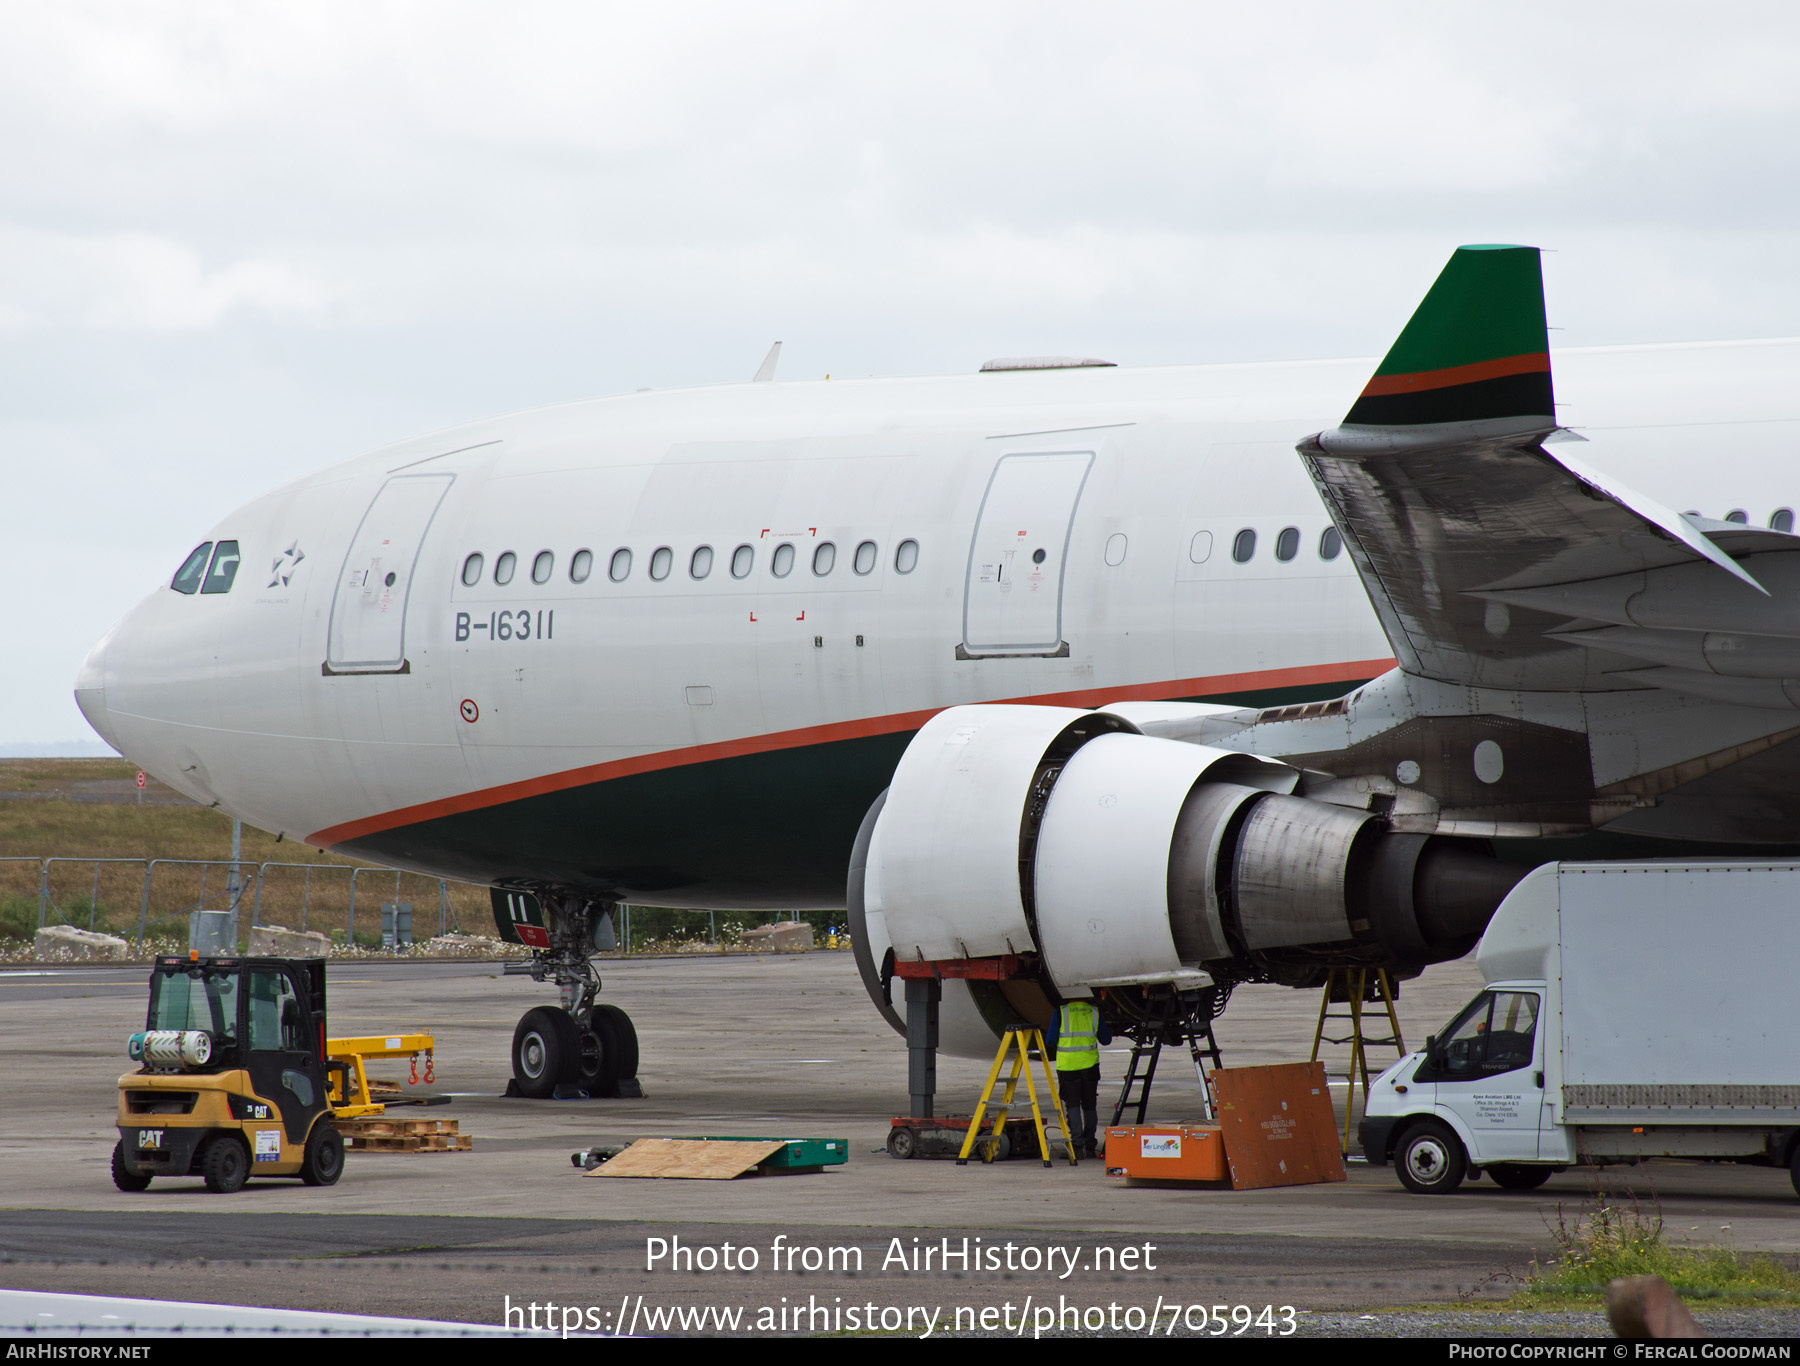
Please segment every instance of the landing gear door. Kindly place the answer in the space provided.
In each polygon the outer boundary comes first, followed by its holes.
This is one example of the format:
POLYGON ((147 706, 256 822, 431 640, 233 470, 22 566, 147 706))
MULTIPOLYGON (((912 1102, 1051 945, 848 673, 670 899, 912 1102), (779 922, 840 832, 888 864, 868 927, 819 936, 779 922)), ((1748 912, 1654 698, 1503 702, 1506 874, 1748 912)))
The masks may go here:
POLYGON ((548 922, 545 910, 539 898, 531 892, 494 888, 490 890, 491 904, 497 931, 504 941, 535 949, 548 949, 550 945, 548 922))
POLYGON ((447 473, 396 475, 383 484, 359 525, 345 558, 333 599, 324 671, 327 675, 403 673, 410 671, 405 655, 405 619, 411 584, 424 538, 443 498, 455 476, 447 473))
POLYGON ((977 519, 966 574, 962 640, 956 657, 1068 655, 1068 646, 1062 637, 1062 596, 1067 548, 1077 504, 1095 455, 1091 451, 1008 454, 1000 458, 989 481, 977 519))

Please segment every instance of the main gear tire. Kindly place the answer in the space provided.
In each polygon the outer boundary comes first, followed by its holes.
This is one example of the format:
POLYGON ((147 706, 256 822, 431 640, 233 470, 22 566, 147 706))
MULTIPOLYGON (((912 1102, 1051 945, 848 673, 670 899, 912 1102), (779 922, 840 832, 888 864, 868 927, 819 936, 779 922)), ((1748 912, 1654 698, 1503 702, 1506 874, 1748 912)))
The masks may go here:
POLYGON ((592 1014, 596 1024, 603 1020, 609 1024, 615 1037, 614 1065, 611 1069, 611 1080, 628 1080, 636 1077, 640 1063, 639 1045, 633 1022, 627 1013, 619 1007, 607 1003, 594 1006, 592 1014))
POLYGON ((301 1179, 307 1186, 328 1186, 336 1184, 343 1172, 345 1163, 345 1147, 343 1138, 328 1118, 320 1117, 315 1123, 306 1144, 300 1172, 301 1179))
POLYGON ((111 1173, 114 1184, 121 1192, 134 1193, 142 1192, 151 1185, 152 1175, 133 1172, 126 1162, 123 1142, 121 1138, 115 1145, 111 1160, 111 1173))
POLYGON ((235 1134, 219 1133, 207 1139, 200 1150, 198 1166, 207 1188, 214 1193, 227 1194, 241 1190, 248 1179, 250 1164, 249 1153, 242 1139, 235 1134))
POLYGON ((568 1012, 556 1007, 535 1007, 523 1016, 515 1030, 512 1049, 513 1074, 520 1094, 530 1098, 549 1098, 559 1084, 576 1080, 581 1062, 581 1043, 579 1027, 568 1012))

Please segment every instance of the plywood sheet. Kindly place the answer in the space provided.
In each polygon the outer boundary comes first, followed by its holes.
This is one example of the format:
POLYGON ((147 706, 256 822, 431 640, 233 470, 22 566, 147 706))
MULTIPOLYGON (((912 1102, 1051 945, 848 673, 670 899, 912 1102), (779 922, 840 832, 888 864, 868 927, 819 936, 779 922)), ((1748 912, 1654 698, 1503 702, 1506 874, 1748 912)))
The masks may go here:
POLYGON ((1322 1062, 1314 1062, 1218 1070, 1211 1073, 1233 1188, 1246 1189, 1321 1183, 1346 1180, 1334 1112, 1322 1062))
POLYGON ((725 1180, 740 1176, 786 1146, 783 1140, 738 1141, 703 1139, 650 1139, 637 1140, 615 1157, 586 1173, 593 1177, 641 1177, 725 1180))

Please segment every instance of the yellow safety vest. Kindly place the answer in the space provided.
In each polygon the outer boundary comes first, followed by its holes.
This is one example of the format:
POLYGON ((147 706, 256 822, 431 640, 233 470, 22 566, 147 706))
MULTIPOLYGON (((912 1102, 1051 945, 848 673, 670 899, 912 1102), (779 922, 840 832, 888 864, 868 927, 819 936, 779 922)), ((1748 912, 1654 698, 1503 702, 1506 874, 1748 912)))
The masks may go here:
POLYGON ((1099 1049, 1097 1039, 1099 1016, 1096 1006, 1084 1001, 1074 1001, 1063 1004, 1060 1009, 1060 1031, 1057 1041, 1056 1068, 1060 1071, 1079 1070, 1099 1066, 1099 1049))

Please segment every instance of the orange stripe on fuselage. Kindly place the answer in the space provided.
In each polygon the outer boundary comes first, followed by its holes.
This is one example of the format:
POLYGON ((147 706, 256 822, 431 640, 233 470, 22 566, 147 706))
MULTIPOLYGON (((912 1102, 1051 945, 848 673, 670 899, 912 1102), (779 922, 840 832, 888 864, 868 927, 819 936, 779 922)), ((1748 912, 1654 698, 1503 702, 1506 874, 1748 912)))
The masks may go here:
MULTIPOLYGON (((913 712, 860 719, 647 754, 587 766, 419 804, 327 828, 306 837, 308 846, 327 848, 392 829, 633 775, 760 753, 916 730, 944 707, 913 712)), ((1152 700, 1351 681, 1373 677, 1396 666, 1393 658, 1253 672, 1002 700, 1006 703, 1087 707, 1113 702, 1152 700)))
POLYGON ((1516 375, 1549 371, 1549 353, 1536 353, 1520 355, 1444 369, 1373 377, 1362 392, 1363 397, 1385 396, 1436 389, 1516 375))

